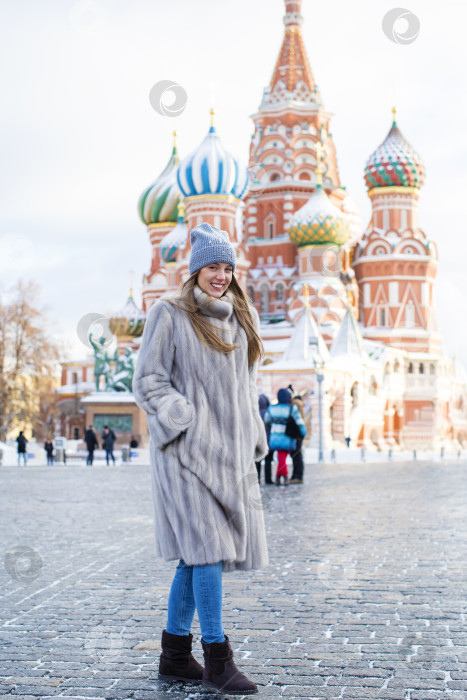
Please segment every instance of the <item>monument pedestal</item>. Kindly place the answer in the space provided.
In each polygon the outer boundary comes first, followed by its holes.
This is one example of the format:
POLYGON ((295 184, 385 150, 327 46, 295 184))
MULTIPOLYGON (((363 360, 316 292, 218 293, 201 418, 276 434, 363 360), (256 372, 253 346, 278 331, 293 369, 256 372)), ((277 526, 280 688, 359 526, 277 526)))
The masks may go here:
POLYGON ((113 430, 117 438, 116 446, 128 445, 132 437, 136 438, 139 447, 149 447, 149 437, 145 412, 136 404, 132 393, 109 391, 101 392, 93 392, 81 400, 86 412, 85 425, 87 429, 89 425, 93 426, 100 442, 100 436, 105 425, 113 430))

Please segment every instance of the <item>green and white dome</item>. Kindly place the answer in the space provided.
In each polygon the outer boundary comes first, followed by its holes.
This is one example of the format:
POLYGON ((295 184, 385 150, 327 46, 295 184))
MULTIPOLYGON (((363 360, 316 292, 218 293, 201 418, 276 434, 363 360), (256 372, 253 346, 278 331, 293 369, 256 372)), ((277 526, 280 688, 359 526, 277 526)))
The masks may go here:
POLYGON ((138 210, 141 220, 147 225, 168 223, 177 221, 178 211, 178 204, 182 196, 177 181, 177 173, 179 162, 180 161, 176 144, 174 144, 172 154, 165 168, 158 178, 141 194, 138 204, 138 210))

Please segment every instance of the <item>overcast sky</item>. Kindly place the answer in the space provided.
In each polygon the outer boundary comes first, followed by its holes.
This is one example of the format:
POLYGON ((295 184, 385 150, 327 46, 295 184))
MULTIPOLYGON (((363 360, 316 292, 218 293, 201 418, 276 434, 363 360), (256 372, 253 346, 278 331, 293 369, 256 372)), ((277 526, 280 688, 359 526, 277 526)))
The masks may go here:
MULTIPOLYGON (((226 147, 247 163, 252 124, 248 116, 258 109, 264 86, 269 83, 283 35, 284 0, 169 0, 55 0, 3 2, 0 23, 1 96, 0 273, 2 286, 13 284, 19 278, 36 280, 41 288, 40 302, 47 307, 54 334, 65 340, 71 357, 85 357, 86 349, 75 336, 79 318, 90 312, 112 313, 126 302, 130 268, 135 272, 135 300, 140 304, 140 279, 149 270, 151 251, 147 233, 135 210, 139 194, 163 169, 171 153, 173 128, 179 131, 179 150, 183 157, 203 139, 209 127, 209 110, 213 99, 218 131, 226 147), (185 111, 176 119, 157 114, 148 102, 150 88, 160 80, 173 80, 187 89, 188 101, 185 111)), ((420 35, 409 45, 394 44, 382 33, 382 18, 396 3, 391 0, 329 0, 325 2, 303 0, 303 33, 311 67, 326 109, 334 114, 331 128, 336 146, 341 180, 360 207, 365 224, 371 214, 362 174, 366 159, 384 138, 391 124, 391 107, 396 103, 400 130, 421 155, 427 168, 427 179, 420 198, 420 224, 429 238, 437 243, 440 259, 436 297, 438 322, 450 353, 456 345, 466 365, 467 355, 463 315, 467 307, 465 202, 467 189, 467 53, 465 37, 467 6, 463 0, 440 3, 405 0, 403 5, 420 19, 420 35)))

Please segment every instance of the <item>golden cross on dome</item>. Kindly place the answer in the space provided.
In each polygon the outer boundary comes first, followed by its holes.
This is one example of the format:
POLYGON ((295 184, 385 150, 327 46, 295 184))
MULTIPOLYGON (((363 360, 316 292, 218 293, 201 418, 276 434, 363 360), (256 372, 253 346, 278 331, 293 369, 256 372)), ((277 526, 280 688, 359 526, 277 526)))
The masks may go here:
POLYGON ((133 270, 129 270, 130 282, 130 286, 129 297, 132 298, 133 298, 133 278, 134 272, 133 270))
POLYGON ((393 122, 395 125, 396 121, 396 116, 397 110, 395 106, 392 108, 393 118, 393 122))

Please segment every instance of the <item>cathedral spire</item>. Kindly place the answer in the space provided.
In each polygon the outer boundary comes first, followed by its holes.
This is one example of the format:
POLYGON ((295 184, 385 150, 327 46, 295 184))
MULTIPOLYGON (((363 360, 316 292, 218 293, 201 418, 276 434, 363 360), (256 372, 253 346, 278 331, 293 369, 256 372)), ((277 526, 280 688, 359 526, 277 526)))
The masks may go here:
POLYGON ((290 100, 301 102, 315 102, 317 89, 304 45, 301 29, 303 18, 301 14, 301 6, 302 0, 285 0, 286 13, 283 19, 285 27, 284 37, 267 93, 277 99, 273 101, 283 101, 285 92, 290 100))

